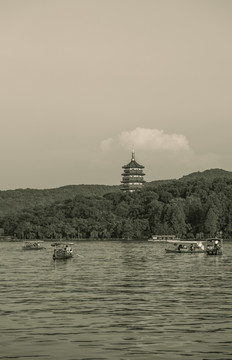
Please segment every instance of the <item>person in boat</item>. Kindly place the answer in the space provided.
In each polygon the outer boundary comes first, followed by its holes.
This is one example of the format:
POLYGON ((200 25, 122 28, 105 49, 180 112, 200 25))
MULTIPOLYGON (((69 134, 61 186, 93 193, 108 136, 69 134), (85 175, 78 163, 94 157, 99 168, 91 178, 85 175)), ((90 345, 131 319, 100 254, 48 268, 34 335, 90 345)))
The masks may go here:
POLYGON ((65 247, 65 251, 71 254, 72 254, 72 250, 71 246, 67 244, 65 247))
POLYGON ((182 248, 183 250, 183 245, 181 244, 179 244, 177 249, 180 254, 181 250, 182 248))
POLYGON ((194 251, 195 249, 194 243, 193 245, 191 242, 190 246, 189 250, 190 248, 190 251, 194 251))
POLYGON ((204 244, 203 246, 202 242, 200 242, 197 244, 197 248, 203 250, 204 250, 204 244))
POLYGON ((218 240, 215 240, 214 248, 216 255, 218 251, 220 249, 220 245, 218 240))

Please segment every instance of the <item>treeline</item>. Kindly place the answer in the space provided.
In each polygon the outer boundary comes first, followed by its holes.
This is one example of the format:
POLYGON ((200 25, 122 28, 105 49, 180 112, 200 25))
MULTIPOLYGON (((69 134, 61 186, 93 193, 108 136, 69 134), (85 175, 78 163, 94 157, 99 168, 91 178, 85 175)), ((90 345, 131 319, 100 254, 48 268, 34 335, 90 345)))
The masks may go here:
POLYGON ((119 190, 99 196, 90 196, 78 195, 74 198, 56 202, 43 207, 42 206, 23 210, 19 214, 2 216, 0 220, 0 227, 4 229, 5 235, 12 236, 22 239, 58 239, 62 238, 69 239, 139 239, 148 238, 153 234, 174 234, 184 238, 203 238, 214 236, 221 230, 224 238, 232 238, 232 179, 222 178, 217 178, 212 180, 200 179, 187 181, 175 180, 155 186, 146 186, 141 192, 124 193, 119 190))
POLYGON ((67 199, 74 199, 77 195, 98 196, 102 196, 107 193, 114 192, 119 190, 119 186, 111 185, 68 185, 63 187, 48 189, 21 189, 0 191, 0 216, 3 216, 7 214, 15 214, 21 211, 26 208, 31 208, 37 206, 43 207, 53 203, 56 201, 63 201, 67 199))

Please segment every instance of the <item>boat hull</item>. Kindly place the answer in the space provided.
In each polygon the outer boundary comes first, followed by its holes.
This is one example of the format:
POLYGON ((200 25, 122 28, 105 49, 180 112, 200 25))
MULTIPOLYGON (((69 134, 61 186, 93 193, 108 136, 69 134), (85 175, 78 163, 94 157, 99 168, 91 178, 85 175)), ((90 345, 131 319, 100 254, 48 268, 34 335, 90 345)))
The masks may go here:
POLYGON ((23 247, 23 250, 43 250, 44 248, 43 247, 39 248, 33 248, 23 247))
POLYGON ((211 249, 213 250, 208 250, 206 251, 207 255, 213 256, 222 255, 222 251, 221 250, 211 249))
POLYGON ((194 250, 192 251, 183 249, 179 250, 171 249, 165 249, 166 253, 174 253, 189 254, 194 254, 205 253, 205 250, 194 250))
POLYGON ((53 255, 53 260, 59 260, 68 259, 74 257, 70 254, 66 254, 68 255, 53 255))

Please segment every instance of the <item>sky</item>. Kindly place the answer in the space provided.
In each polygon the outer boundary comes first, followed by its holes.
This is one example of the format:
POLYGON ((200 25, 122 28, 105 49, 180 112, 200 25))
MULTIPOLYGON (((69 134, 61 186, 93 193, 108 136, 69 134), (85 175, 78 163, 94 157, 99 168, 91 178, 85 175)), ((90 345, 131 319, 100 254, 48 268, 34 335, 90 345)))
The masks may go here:
POLYGON ((232 113, 232 0, 0 0, 0 167, 1 171, 0 190, 24 188, 46 189, 69 185, 86 184, 119 185, 121 180, 122 166, 130 162, 133 148, 136 161, 144 166, 145 180, 176 179, 193 172, 216 168, 232 171, 231 153, 232 113))

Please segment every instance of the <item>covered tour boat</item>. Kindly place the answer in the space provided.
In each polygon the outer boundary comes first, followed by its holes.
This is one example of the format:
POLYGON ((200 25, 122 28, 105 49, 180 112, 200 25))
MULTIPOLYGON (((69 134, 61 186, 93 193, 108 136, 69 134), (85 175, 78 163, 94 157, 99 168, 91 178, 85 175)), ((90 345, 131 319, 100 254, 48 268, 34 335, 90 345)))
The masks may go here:
POLYGON ((54 243, 50 245, 54 247, 53 258, 53 260, 66 259, 71 258, 73 257, 73 253, 71 245, 73 244, 71 243, 66 244, 62 243, 54 243))
POLYGON ((152 238, 148 239, 148 241, 153 242, 166 242, 170 240, 171 240, 174 241, 172 240, 178 241, 181 239, 179 238, 175 235, 152 235, 152 238))
POLYGON ((223 240, 219 238, 208 238, 210 239, 206 239, 206 251, 207 255, 222 255, 223 251, 223 240))
POLYGON ((203 241, 186 241, 182 240, 178 241, 169 240, 166 242, 170 244, 170 246, 166 248, 165 247, 165 252, 168 253, 187 253, 192 254, 203 253, 205 252, 205 248, 202 242, 203 241))

